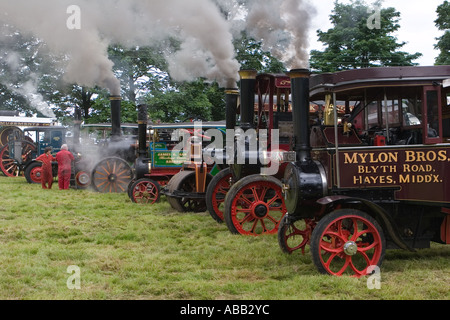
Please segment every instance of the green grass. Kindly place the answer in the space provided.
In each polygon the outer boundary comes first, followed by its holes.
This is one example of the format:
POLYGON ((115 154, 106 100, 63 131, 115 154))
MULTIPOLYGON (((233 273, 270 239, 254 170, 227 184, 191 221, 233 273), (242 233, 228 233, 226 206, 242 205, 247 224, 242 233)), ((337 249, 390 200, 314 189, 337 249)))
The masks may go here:
POLYGON ((1 204, 0 209, 0 299, 94 299, 211 300, 215 299, 252 300, 295 300, 344 299, 367 300, 398 299, 450 299, 450 246, 433 244, 431 248, 414 253, 402 251, 388 251, 381 271, 381 289, 368 290, 366 278, 333 277, 319 274, 312 262, 309 252, 304 256, 299 253, 288 255, 282 253, 278 246, 276 236, 248 237, 232 235, 224 224, 218 224, 206 213, 178 213, 163 199, 157 205, 138 205, 130 202, 126 194, 101 194, 86 190, 57 191, 57 184, 53 190, 42 190, 40 186, 27 184, 24 178, 8 178, 1 176, 0 181, 1 204), (79 290, 68 290, 67 281, 70 276, 66 269, 73 264, 80 268, 81 286, 79 290))

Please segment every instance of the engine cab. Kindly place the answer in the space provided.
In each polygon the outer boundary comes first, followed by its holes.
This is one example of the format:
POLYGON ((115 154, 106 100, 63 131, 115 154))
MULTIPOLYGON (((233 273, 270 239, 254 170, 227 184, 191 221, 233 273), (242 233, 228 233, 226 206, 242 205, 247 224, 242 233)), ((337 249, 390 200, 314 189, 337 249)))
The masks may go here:
MULTIPOLYGON (((305 91, 295 78, 307 78, 292 71, 293 111, 296 147, 296 161, 288 164, 283 181, 283 188, 288 215, 285 225, 293 226, 294 221, 306 221, 301 232, 305 238, 303 246, 311 241, 311 247, 316 264, 321 271, 336 274, 328 267, 340 249, 343 257, 351 257, 365 244, 342 240, 342 246, 337 245, 344 234, 330 244, 328 240, 342 229, 345 221, 353 225, 345 234, 351 233, 359 221, 363 229, 372 224, 374 231, 366 239, 378 239, 377 258, 364 260, 379 263, 383 257, 384 248, 400 248, 410 250, 429 247, 431 241, 450 244, 450 125, 450 66, 434 66, 429 67, 392 67, 351 70, 330 74, 311 75, 308 82, 310 103, 321 106, 313 116, 306 114, 305 102, 297 103, 295 93, 305 91), (321 260, 321 251, 332 246, 330 261, 321 260), (344 251, 345 246, 353 250, 344 251), (339 217, 348 213, 345 219, 339 217)), ((289 235, 285 226, 279 233, 280 242, 286 251, 289 235)))

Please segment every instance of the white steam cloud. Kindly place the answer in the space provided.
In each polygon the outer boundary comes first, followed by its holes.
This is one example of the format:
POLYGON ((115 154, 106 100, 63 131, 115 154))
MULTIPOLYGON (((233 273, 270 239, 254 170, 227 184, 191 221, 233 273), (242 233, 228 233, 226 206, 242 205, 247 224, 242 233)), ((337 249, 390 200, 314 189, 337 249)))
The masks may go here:
POLYGON ((223 86, 234 85, 238 79, 239 64, 236 60, 233 44, 233 36, 237 31, 245 29, 275 55, 291 67, 306 67, 308 59, 307 50, 307 34, 312 8, 305 0, 163 0, 43 0, 39 1, 21 0, 0 0, 0 23, 12 25, 23 33, 34 36, 44 41, 53 53, 65 55, 69 60, 65 68, 64 80, 68 82, 91 87, 96 85, 109 89, 112 95, 120 95, 120 84, 113 72, 113 62, 108 58, 107 49, 110 44, 119 44, 126 47, 137 46, 151 46, 170 38, 178 39, 181 43, 181 48, 176 52, 168 53, 169 73, 174 79, 182 81, 202 77, 217 81, 223 86), (74 5, 80 8, 80 28, 70 30, 67 26, 68 19, 73 19, 67 9, 74 5), (220 9, 231 13, 227 19, 220 9))

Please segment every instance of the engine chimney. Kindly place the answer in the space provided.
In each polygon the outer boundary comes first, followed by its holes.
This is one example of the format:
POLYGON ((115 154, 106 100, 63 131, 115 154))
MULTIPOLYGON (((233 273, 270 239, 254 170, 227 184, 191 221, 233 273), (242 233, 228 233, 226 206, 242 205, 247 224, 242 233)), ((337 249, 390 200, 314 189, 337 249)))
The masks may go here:
POLYGON ((296 153, 296 160, 302 163, 311 161, 310 127, 309 124, 309 83, 310 71, 307 69, 295 69, 288 73, 292 81, 291 82, 292 102, 293 106, 292 108, 294 128, 294 137, 295 141, 294 150, 296 153))
POLYGON ((226 89, 225 91, 226 109, 226 129, 229 130, 234 130, 236 125, 236 118, 237 108, 238 102, 239 92, 237 88, 233 89, 226 89))
POLYGON ((309 82, 310 72, 306 69, 296 69, 289 72, 291 80, 293 123, 294 121, 294 137, 295 141, 294 150, 296 153, 296 162, 292 162, 288 164, 284 172, 283 186, 285 203, 289 214, 300 217, 309 217, 316 203, 316 201, 327 194, 327 184, 325 171, 322 164, 313 160, 311 156, 310 130, 309 121, 309 82))
POLYGON ((73 145, 79 145, 80 143, 80 136, 81 126, 82 120, 81 111, 80 107, 75 107, 74 115, 74 119, 73 138, 73 145))
POLYGON ((148 113, 148 106, 144 104, 145 105, 139 105, 138 108, 138 156, 141 157, 147 157, 147 150, 146 146, 147 142, 147 135, 148 113))
POLYGON ((244 131, 249 129, 254 128, 254 117, 255 95, 255 91, 257 71, 255 70, 242 70, 239 72, 241 80, 241 104, 240 108, 241 118, 241 124, 240 126, 244 131))
POLYGON ((110 98, 111 110, 111 120, 112 130, 111 139, 114 140, 118 140, 118 139, 121 135, 121 97, 119 96, 111 96, 110 98))
POLYGON ((144 104, 138 106, 138 156, 135 161, 135 179, 138 180, 143 178, 150 172, 151 168, 151 161, 148 154, 147 149, 147 136, 148 114, 148 106, 144 104))

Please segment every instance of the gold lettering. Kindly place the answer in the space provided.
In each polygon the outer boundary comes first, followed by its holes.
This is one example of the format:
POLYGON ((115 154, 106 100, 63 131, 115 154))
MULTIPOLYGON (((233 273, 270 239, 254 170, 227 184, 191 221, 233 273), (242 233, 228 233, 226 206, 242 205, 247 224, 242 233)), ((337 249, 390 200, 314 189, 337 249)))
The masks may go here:
POLYGON ((416 161, 416 159, 414 151, 406 151, 405 154, 406 158, 405 156, 405 162, 412 162, 416 161))
POLYGON ((420 162, 424 162, 426 161, 425 158, 425 153, 423 152, 417 152, 416 157, 416 161, 420 162))
POLYGON ((351 158, 348 153, 344 153, 345 161, 344 163, 347 164, 351 164, 358 163, 357 156, 357 155, 358 154, 354 153, 351 158))
POLYGON ((400 184, 405 183, 410 183, 410 175, 405 175, 407 176, 400 175, 399 177, 400 181, 400 184))
POLYGON ((362 163, 366 163, 366 159, 368 155, 369 154, 358 154, 359 158, 360 156, 361 162, 362 163))
POLYGON ((440 150, 438 153, 439 157, 438 161, 447 161, 447 154, 446 150, 440 150))

